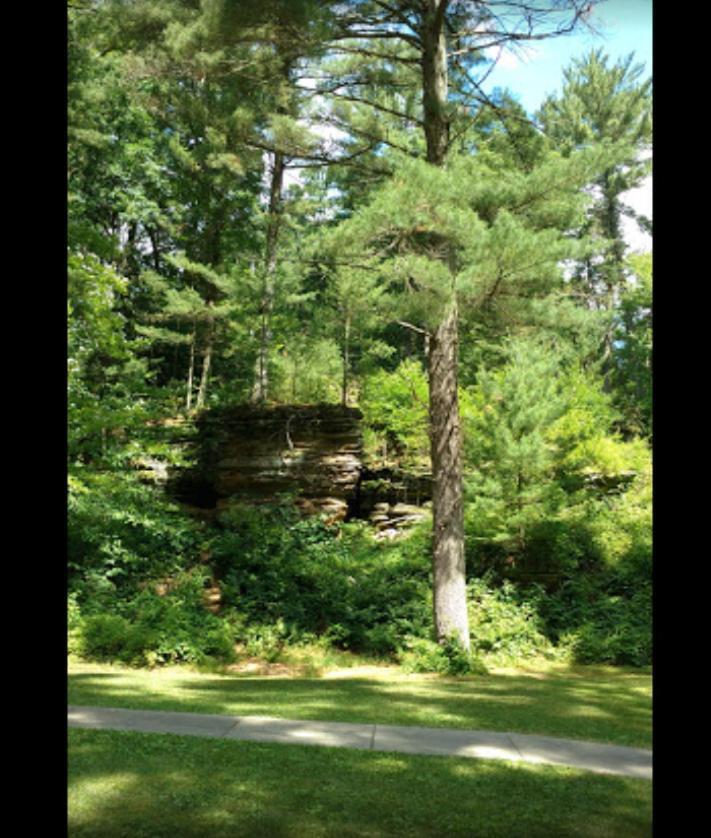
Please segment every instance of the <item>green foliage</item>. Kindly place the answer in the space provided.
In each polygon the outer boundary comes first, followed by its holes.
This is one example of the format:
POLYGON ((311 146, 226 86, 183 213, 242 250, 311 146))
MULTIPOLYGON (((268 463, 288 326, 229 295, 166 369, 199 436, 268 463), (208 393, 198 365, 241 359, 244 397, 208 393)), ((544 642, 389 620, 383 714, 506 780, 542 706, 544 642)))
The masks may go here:
POLYGON ((402 361, 394 371, 380 370, 364 379, 360 407, 364 415, 364 423, 370 434, 366 441, 366 451, 373 462, 395 462, 401 466, 427 466, 429 454, 428 421, 428 387, 426 374, 419 362, 411 359, 402 361))
POLYGON ((652 659, 651 607, 652 603, 650 579, 637 579, 632 591, 619 575, 589 579, 582 577, 569 580, 553 595, 543 598, 539 603, 539 611, 556 643, 576 662, 639 666, 651 665, 652 659))
POLYGON ((245 653, 271 663, 277 661, 281 656, 286 645, 290 638, 290 634, 283 621, 279 619, 273 625, 250 625, 245 628, 243 638, 245 653))
POLYGON ((606 156, 607 152, 583 152, 566 160, 552 153, 530 172, 507 170, 494 152, 455 157, 444 168, 409 159, 398 160, 394 177, 378 190, 370 202, 332 232, 327 249, 336 258, 356 253, 367 268, 380 272, 393 292, 392 301, 400 316, 430 330, 436 327, 453 298, 458 297, 463 307, 470 307, 485 319, 500 318, 504 321, 519 318, 529 299, 544 295, 561 281, 560 261, 574 255, 577 245, 561 233, 581 217, 585 198, 575 184, 582 186, 606 156))
MULTIPOLYGON (((566 156, 577 149, 603 146, 620 150, 617 159, 601 166, 591 179, 590 185, 594 185, 594 199, 584 223, 578 227, 578 236, 589 239, 590 247, 576 262, 571 282, 588 307, 605 311, 609 323, 598 351, 611 381, 620 359, 616 359, 615 330, 612 316, 620 310, 619 296, 625 292, 627 267, 625 257, 627 247, 623 233, 622 219, 626 216, 635 220, 641 229, 651 232, 651 221, 633 211, 622 199, 625 192, 640 185, 651 172, 652 106, 652 79, 641 80, 645 65, 633 64, 634 53, 611 64, 602 49, 595 49, 576 59, 563 71, 564 81, 561 95, 548 97, 541 107, 538 118, 550 142, 566 156)), ((625 405, 626 382, 617 380, 618 402, 625 405)), ((637 370, 638 397, 643 395, 644 368, 637 370)), ((635 431, 647 430, 638 413, 630 424, 635 431)), ((627 404, 628 422, 635 414, 627 404)))
POLYGON ((649 459, 626 490, 601 501, 594 508, 594 514, 590 516, 590 529, 605 566, 625 575, 650 580, 652 567, 652 468, 649 459))
MULTIPOLYGON (((546 133, 567 151, 605 139, 609 141, 623 141, 643 147, 651 141, 651 78, 640 82, 645 65, 633 64, 634 54, 629 55, 608 66, 609 57, 600 49, 596 49, 579 58, 575 58, 563 72, 564 80, 562 95, 558 97, 550 96, 541 108, 540 115, 544 121, 546 133)), ((620 184, 625 189, 630 188, 630 182, 620 184)), ((633 172, 639 177, 640 168, 633 172)))
POLYGON ((427 638, 409 637, 405 638, 404 648, 399 652, 399 659, 405 672, 417 673, 434 672, 441 674, 455 676, 473 674, 481 675, 488 673, 484 664, 475 654, 469 653, 464 649, 456 636, 453 636, 441 644, 427 638))
POLYGON ((316 340, 305 340, 294 337, 286 345, 282 346, 273 361, 274 380, 271 391, 272 397, 277 401, 285 403, 338 403, 341 397, 340 384, 342 365, 341 352, 336 342, 328 338, 316 340))
POLYGON ((88 659, 103 660, 119 659, 129 644, 131 633, 131 627, 127 620, 116 614, 95 614, 86 618, 81 629, 81 643, 80 648, 82 656, 88 659))
POLYGON ((234 659, 235 627, 229 619, 221 619, 206 610, 203 600, 205 573, 197 570, 177 575, 164 595, 158 595, 153 588, 148 586, 129 600, 115 606, 121 613, 104 612, 90 615, 80 621, 77 651, 83 657, 90 660, 116 660, 135 665, 153 665, 184 662, 203 662, 211 658, 227 662, 234 659))
POLYGON ((250 628, 244 639, 275 653, 282 641, 297 642, 311 636, 326 637, 337 647, 377 655, 392 654, 398 647, 404 634, 426 634, 431 624, 429 600, 429 565, 426 536, 419 531, 397 544, 387 545, 376 542, 359 526, 342 526, 339 536, 317 519, 303 519, 284 506, 264 510, 237 506, 223 517, 224 530, 212 542, 213 561, 223 582, 224 601, 243 615, 250 628))
POLYGON ((545 341, 520 338, 506 344, 503 364, 493 370, 481 369, 476 385, 468 390, 463 409, 467 463, 466 487, 468 500, 465 513, 466 526, 471 539, 470 552, 478 573, 493 563, 500 570, 524 566, 562 575, 587 566, 613 563, 611 549, 602 542, 619 539, 618 554, 627 538, 619 512, 632 505, 640 517, 639 536, 649 520, 643 520, 642 505, 651 513, 651 495, 634 496, 624 491, 632 477, 649 473, 650 453, 646 443, 640 439, 622 440, 611 430, 617 414, 599 376, 545 341), (618 493, 603 500, 599 494, 606 491, 618 493))
POLYGON ((474 394, 475 412, 469 416, 466 427, 467 457, 473 468, 467 486, 468 494, 472 499, 466 512, 473 538, 487 539, 519 554, 525 550, 528 529, 535 522, 556 512, 562 501, 560 488, 551 478, 555 461, 555 451, 547 438, 547 431, 566 409, 557 374, 559 359, 541 343, 520 340, 510 342, 507 353, 507 366, 495 372, 481 371, 474 394))
POLYGON ((616 386, 616 397, 629 431, 651 437, 652 423, 652 253, 640 253, 629 256, 628 261, 631 272, 621 296, 619 316, 616 332, 617 348, 615 355, 614 379, 616 386))
POLYGON ((80 602, 103 608, 131 594, 139 581, 177 572, 196 560, 201 543, 201 527, 190 519, 174 504, 168 501, 159 489, 140 484, 133 474, 102 473, 81 469, 70 475, 68 510, 69 589, 76 592, 80 602))
POLYGON ((468 612, 472 651, 489 659, 504 662, 520 661, 537 657, 556 658, 556 653, 550 641, 544 634, 544 627, 533 603, 526 600, 511 582, 506 581, 499 587, 494 586, 488 577, 471 579, 468 585, 468 612))

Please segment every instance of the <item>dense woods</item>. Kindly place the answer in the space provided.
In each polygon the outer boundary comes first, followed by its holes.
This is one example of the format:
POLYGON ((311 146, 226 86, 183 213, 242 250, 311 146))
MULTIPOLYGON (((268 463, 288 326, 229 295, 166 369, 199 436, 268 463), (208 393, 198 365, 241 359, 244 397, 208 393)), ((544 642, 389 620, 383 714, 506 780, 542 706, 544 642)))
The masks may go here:
MULTIPOLYGON (((651 233, 651 221, 628 208, 624 196, 651 173, 651 81, 632 56, 616 62, 595 48, 566 67, 558 93, 527 114, 513 90, 483 91, 494 48, 564 35, 587 25, 590 3, 445 0, 78 0, 68 3, 68 457, 69 649, 81 655, 141 664, 234 659, 235 649, 271 660, 300 643, 396 660, 413 669, 465 673, 492 661, 532 657, 636 665, 651 663, 652 345, 652 256, 626 246, 623 217, 651 233), (194 475, 205 444, 201 429, 232 411, 272 411, 304 405, 358 410, 363 472, 384 482, 428 480, 431 496, 414 526, 381 539, 368 516, 309 513, 293 487, 260 503, 219 503, 176 491, 176 475, 194 475)), ((294 457, 300 442, 285 424, 284 449, 294 457)))

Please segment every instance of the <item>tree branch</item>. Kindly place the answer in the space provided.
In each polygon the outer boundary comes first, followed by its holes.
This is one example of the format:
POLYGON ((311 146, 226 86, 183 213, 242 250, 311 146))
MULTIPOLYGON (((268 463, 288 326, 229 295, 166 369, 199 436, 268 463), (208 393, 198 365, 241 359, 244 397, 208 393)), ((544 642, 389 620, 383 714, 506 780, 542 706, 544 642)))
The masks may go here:
POLYGON ((427 337, 431 337, 431 333, 424 329, 418 327, 405 321, 399 320, 394 321, 399 325, 403 327, 407 328, 415 332, 426 336, 427 337))

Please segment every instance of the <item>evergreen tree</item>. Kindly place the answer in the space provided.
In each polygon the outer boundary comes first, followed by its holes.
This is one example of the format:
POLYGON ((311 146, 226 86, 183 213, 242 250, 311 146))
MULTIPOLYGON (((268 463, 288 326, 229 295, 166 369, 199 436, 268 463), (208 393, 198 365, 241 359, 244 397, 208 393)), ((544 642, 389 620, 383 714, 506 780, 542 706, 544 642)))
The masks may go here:
POLYGON ((608 324, 603 341, 603 360, 609 370, 612 363, 614 326, 612 315, 625 281, 625 245, 621 220, 625 216, 633 218, 645 229, 651 229, 651 222, 625 205, 622 196, 626 191, 640 185, 651 170, 650 142, 651 136, 652 78, 642 80, 645 65, 633 64, 634 53, 610 66, 608 56, 599 48, 574 61, 563 71, 564 81, 561 96, 550 96, 541 107, 538 116, 544 131, 556 148, 566 154, 575 149, 601 143, 627 146, 627 152, 615 163, 605 168, 591 184, 595 200, 582 232, 601 241, 601 252, 586 258, 576 270, 576 280, 589 304, 608 313, 608 324))
POLYGON ((637 433, 651 438, 652 432, 652 259, 651 253, 638 253, 628 256, 629 275, 622 290, 615 332, 615 366, 613 374, 615 396, 624 417, 624 424, 627 432, 637 433))
POLYGON ((497 156, 483 153, 475 156, 449 159, 447 167, 435 167, 424 161, 403 161, 395 177, 379 191, 373 201, 335 231, 335 251, 341 255, 370 253, 370 267, 400 285, 399 301, 402 321, 426 336, 429 350, 430 420, 431 453, 435 483, 435 498, 455 520, 449 519, 450 531, 441 526, 442 552, 460 563, 449 566, 448 583, 443 585, 438 627, 442 639, 463 628, 457 621, 458 584, 464 584, 461 530, 453 524, 462 510, 455 477, 462 470, 457 401, 457 332, 454 321, 460 306, 477 312, 478 319, 514 323, 521 320, 530 298, 543 297, 561 280, 559 264, 575 253, 575 243, 563 234, 578 222, 584 197, 577 190, 601 162, 599 154, 580 154, 565 160, 553 154, 529 174, 502 170, 497 156), (437 494, 437 479, 442 482, 443 497, 437 494), (460 567, 461 580, 451 569, 460 567), (450 324, 442 336, 443 323, 450 324))
MULTIPOLYGON (((557 2, 533 3, 519 2, 487 3, 434 0, 391 3, 371 0, 355 0, 344 4, 334 4, 336 32, 331 36, 332 48, 383 61, 385 67, 403 64, 421 68, 417 95, 421 104, 420 127, 425 139, 425 159, 432 167, 443 168, 460 124, 471 119, 464 103, 476 100, 476 82, 470 72, 479 61, 484 48, 497 44, 549 36, 572 30, 590 9, 590 4, 572 0, 562 4, 557 2), (456 78, 458 86, 449 88, 456 78)), ((469 648, 466 607, 463 517, 461 444, 457 381, 458 365, 458 304, 453 282, 447 280, 451 252, 430 215, 428 222, 430 251, 440 265, 429 264, 442 280, 439 300, 428 294, 428 302, 436 303, 438 322, 430 326, 428 359, 430 391, 430 429, 434 491, 433 568, 435 625, 438 639, 442 641, 454 634, 465 648, 469 648)), ((366 105, 367 99, 361 93, 356 97, 366 105)))
POLYGON ((555 422, 565 411, 567 398, 561 387, 560 360, 549 345, 529 338, 515 340, 505 346, 506 366, 495 371, 480 369, 475 390, 478 409, 475 418, 468 423, 467 459, 473 471, 468 472, 467 488, 472 500, 468 509, 473 531, 486 541, 502 545, 508 553, 519 557, 525 552, 529 526, 556 513, 563 500, 560 487, 551 477, 557 453, 548 436, 555 422))

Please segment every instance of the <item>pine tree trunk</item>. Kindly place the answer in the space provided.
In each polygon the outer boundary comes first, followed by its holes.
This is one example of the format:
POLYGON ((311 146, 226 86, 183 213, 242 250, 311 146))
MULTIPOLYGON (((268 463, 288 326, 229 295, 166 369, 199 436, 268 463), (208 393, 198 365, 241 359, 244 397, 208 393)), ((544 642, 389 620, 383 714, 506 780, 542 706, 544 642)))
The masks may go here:
MULTIPOLYGON (((461 435, 457 385, 458 361, 458 314, 454 289, 453 296, 440 323, 430 338, 428 356, 430 412, 430 437, 433 483, 433 598, 435 632, 440 643, 454 634, 465 649, 469 650, 470 644, 467 612, 464 543, 461 435)), ((427 146, 427 161, 439 167, 444 164, 449 144, 449 123, 446 111, 447 99, 447 58, 444 26, 445 0, 427 0, 427 10, 422 31, 423 49, 422 59, 424 127, 427 146)))
POLYGON ((435 630, 440 642, 454 634, 466 649, 470 648, 466 600, 462 476, 462 447, 457 385, 458 347, 456 303, 453 303, 430 340, 429 355, 430 438, 433 479, 433 593, 435 630))
POLYGON ((423 46, 422 59, 424 127, 426 141, 428 162, 441 167, 444 163, 449 145, 449 123, 446 111, 448 90, 446 41, 444 31, 444 14, 446 6, 445 0, 426 0, 427 8, 422 35, 423 46))
POLYGON ((252 402, 263 403, 268 399, 269 381, 268 365, 272 339, 271 322, 274 300, 278 245, 278 239, 281 220, 281 207, 285 160, 284 155, 279 152, 274 152, 270 189, 269 211, 265 248, 264 271, 264 281, 262 295, 258 354, 255 366, 255 379, 252 394, 252 402))
POLYGON ((350 326, 350 315, 347 315, 344 326, 343 366, 342 389, 342 405, 347 407, 348 379, 349 365, 350 361, 349 354, 350 326))
MULTIPOLYGON (((214 323, 212 318, 208 319, 204 351, 203 352, 203 361, 201 373, 201 377, 196 402, 196 407, 199 411, 204 405, 206 400, 213 347, 214 331, 214 323)), ((208 303, 209 307, 213 303, 208 303)))
POLYGON ((190 412, 192 405, 193 385, 195 358, 195 334, 193 333, 190 340, 189 361, 186 398, 186 411, 190 412))

